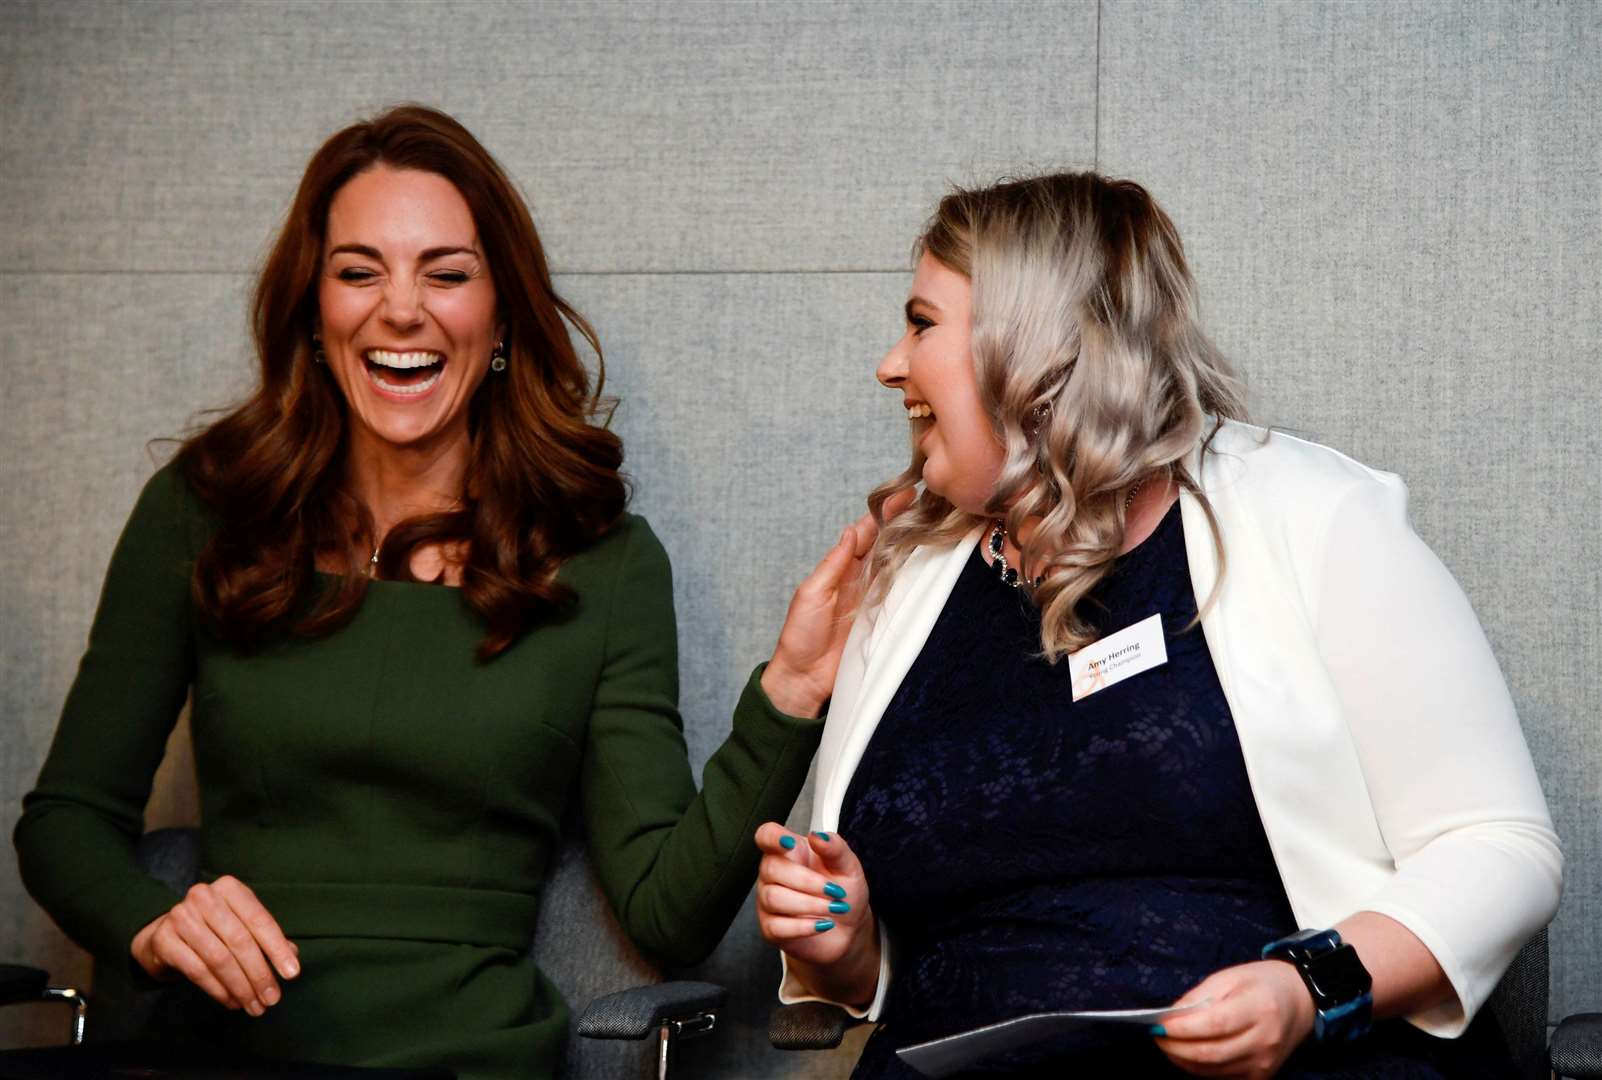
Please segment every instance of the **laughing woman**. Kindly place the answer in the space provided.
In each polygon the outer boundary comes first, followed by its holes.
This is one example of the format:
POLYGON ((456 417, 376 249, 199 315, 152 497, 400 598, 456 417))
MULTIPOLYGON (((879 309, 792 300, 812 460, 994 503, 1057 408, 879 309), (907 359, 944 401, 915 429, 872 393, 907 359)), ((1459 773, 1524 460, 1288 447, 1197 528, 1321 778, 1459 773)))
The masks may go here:
POLYGON ((626 513, 619 439, 591 420, 598 399, 567 335, 571 324, 594 346, 591 330, 555 293, 528 210, 491 156, 451 117, 407 106, 336 133, 314 156, 258 284, 253 311, 261 383, 243 405, 191 439, 144 489, 113 557, 89 643, 48 758, 15 835, 27 887, 73 938, 104 962, 131 961, 147 976, 197 986, 194 1037, 270 1056, 339 1064, 451 1066, 465 1080, 552 1077, 568 1032, 564 1002, 529 959, 536 912, 566 806, 577 801, 593 863, 622 923, 642 950, 667 964, 691 964, 712 950, 743 901, 758 864, 750 830, 789 809, 812 757, 821 722, 780 711, 830 681, 842 638, 835 586, 851 578, 860 546, 851 528, 797 594, 774 661, 751 678, 697 794, 677 713, 676 641, 668 559, 646 522, 626 513), (179 898, 139 869, 133 851, 152 777, 181 704, 192 691, 204 882, 179 898))
POLYGON ((1193 287, 1175 227, 1140 186, 1089 175, 1053 175, 948 196, 923 237, 902 337, 879 366, 879 381, 904 397, 917 446, 910 470, 875 494, 874 505, 920 486, 916 503, 886 526, 871 557, 872 591, 847 644, 819 756, 813 834, 804 842, 766 823, 757 907, 764 935, 785 953, 784 1000, 831 999, 882 1025, 868 1042, 855 1079, 913 1078, 896 1049, 1034 1011, 1192 1006, 1151 1032, 1106 1031, 985 1065, 983 1076, 1475 1077, 1512 1075, 1506 1052, 1476 1015, 1519 946, 1554 914, 1562 858, 1511 702, 1483 633, 1457 584, 1408 526, 1403 483, 1324 447, 1246 426, 1236 377, 1196 324, 1193 287))

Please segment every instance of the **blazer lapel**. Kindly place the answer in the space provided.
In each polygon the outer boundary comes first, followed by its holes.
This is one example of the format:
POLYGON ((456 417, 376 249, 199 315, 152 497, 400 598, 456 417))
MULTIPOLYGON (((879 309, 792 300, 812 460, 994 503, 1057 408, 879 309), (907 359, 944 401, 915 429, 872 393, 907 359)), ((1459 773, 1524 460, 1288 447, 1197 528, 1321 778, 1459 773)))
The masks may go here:
POLYGON ((950 548, 920 548, 907 560, 882 604, 874 610, 859 612, 848 639, 819 752, 812 828, 835 832, 847 788, 877 724, 924 645, 983 530, 981 526, 950 548))

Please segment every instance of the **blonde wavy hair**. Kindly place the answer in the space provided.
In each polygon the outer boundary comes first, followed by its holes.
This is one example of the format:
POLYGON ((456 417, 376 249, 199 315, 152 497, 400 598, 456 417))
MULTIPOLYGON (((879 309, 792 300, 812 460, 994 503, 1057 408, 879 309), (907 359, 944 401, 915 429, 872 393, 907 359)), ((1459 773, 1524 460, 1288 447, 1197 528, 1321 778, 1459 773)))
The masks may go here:
MULTIPOLYGON (((1224 551, 1213 509, 1186 467, 1186 456, 1225 419, 1247 419, 1240 378, 1198 325, 1198 301, 1178 233, 1170 219, 1140 184, 1087 173, 1062 173, 1008 181, 987 188, 954 191, 943 199, 914 247, 914 262, 925 253, 968 278, 972 287, 972 357, 981 398, 1006 457, 985 515, 1002 519, 1014 538, 1027 518, 1040 519, 1021 554, 1031 574, 1045 575, 1031 595, 1041 610, 1041 654, 1053 663, 1096 637, 1080 609, 1091 590, 1111 569, 1124 537, 1126 495, 1136 482, 1168 476, 1197 499, 1208 517, 1222 578, 1224 551)), ((869 603, 882 599, 896 570, 919 545, 953 543, 984 521, 924 488, 909 508, 885 524, 882 507, 891 496, 919 485, 925 460, 917 449, 915 425, 912 462, 905 472, 873 491, 868 504, 883 527, 867 566, 869 603)))

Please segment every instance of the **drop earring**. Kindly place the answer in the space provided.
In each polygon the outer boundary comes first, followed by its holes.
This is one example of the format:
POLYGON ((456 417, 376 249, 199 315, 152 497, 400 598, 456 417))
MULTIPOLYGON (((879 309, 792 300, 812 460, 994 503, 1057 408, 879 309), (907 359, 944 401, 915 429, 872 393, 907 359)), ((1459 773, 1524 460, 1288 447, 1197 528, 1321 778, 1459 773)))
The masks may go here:
POLYGON ((1048 448, 1042 432, 1051 418, 1051 404, 1049 400, 1038 405, 1031 411, 1027 423, 1026 436, 1033 445, 1035 456, 1035 468, 1038 474, 1047 477, 1050 484, 1047 462, 1048 448))
POLYGON ((326 357, 320 335, 314 333, 312 337, 313 357, 316 364, 326 364, 326 357))
POLYGON ((490 364, 491 370, 497 373, 503 372, 506 368, 507 364, 507 359, 504 353, 504 342, 497 342, 493 349, 490 364))
POLYGON ((1051 401, 1046 401, 1037 405, 1030 413, 1026 435, 1032 441, 1038 439, 1041 429, 1045 426, 1051 415, 1051 401))

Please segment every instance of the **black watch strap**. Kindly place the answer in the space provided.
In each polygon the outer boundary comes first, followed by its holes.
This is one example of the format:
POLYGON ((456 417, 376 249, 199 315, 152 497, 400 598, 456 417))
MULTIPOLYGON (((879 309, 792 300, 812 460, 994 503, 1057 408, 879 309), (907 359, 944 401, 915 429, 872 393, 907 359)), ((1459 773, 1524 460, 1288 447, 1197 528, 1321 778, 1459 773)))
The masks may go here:
POLYGON ((1352 946, 1345 944, 1334 929, 1321 930, 1303 930, 1270 943, 1262 949, 1262 958, 1286 961, 1297 969, 1313 1000, 1315 1008, 1314 1036, 1320 1042, 1344 1042, 1359 1038, 1370 1029, 1372 1018, 1372 979, 1352 946))

